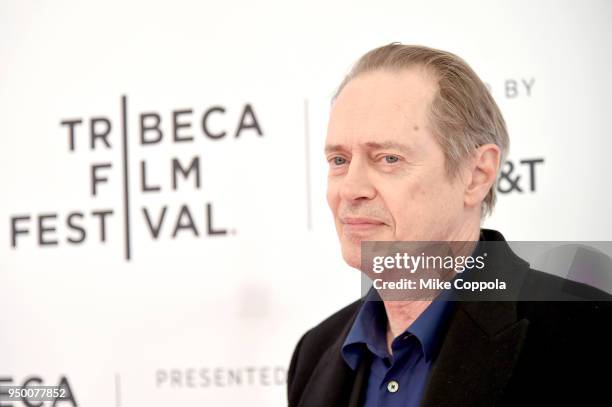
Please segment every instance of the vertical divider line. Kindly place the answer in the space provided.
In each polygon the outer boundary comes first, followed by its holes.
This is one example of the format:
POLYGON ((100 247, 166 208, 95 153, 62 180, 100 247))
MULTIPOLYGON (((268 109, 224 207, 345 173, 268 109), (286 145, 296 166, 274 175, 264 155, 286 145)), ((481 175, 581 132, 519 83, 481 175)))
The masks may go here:
POLYGON ((122 94, 121 101, 122 131, 123 147, 123 181, 124 187, 123 191, 124 197, 124 217, 125 239, 125 259, 129 261, 131 258, 131 245, 129 199, 129 179, 128 142, 127 109, 127 96, 122 94))
POLYGON ((116 407, 121 407, 121 398, 120 383, 120 379, 119 374, 116 373, 115 376, 115 399, 116 407))

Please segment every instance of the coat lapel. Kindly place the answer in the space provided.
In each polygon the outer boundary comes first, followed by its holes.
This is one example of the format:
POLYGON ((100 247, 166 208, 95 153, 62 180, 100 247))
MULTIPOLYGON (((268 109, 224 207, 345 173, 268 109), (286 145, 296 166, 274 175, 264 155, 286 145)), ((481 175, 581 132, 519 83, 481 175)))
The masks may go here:
POLYGON ((348 407, 361 407, 363 403, 364 390, 367 385, 367 382, 369 374, 369 370, 371 362, 371 355, 367 351, 358 366, 356 377, 351 391, 350 401, 349 399, 348 407))
MULTIPOLYGON (((428 407, 439 406, 487 406, 494 405, 511 377, 527 333, 529 323, 528 319, 518 319, 516 301, 460 301, 451 320, 441 348, 431 370, 422 401, 422 406, 428 407)), ((489 256, 487 272, 491 282, 497 274, 504 281, 508 281, 509 287, 520 288, 529 269, 528 264, 514 254, 506 243, 502 235, 494 231, 483 229, 481 239, 488 241, 499 241, 503 243, 486 246, 489 256)), ((517 291, 513 291, 514 295, 511 299, 518 299, 517 291)))
POLYGON ((334 344, 325 351, 315 369, 303 392, 303 396, 297 407, 315 407, 338 406, 361 407, 361 399, 368 375, 369 369, 369 360, 363 357, 356 371, 351 370, 342 357, 341 348, 360 307, 356 311, 341 332, 334 344))
POLYGON ((517 320, 515 302, 465 302, 459 303, 437 358, 433 365, 422 402, 423 407, 444 406, 493 406, 511 376, 522 347, 529 323, 527 319, 517 320))

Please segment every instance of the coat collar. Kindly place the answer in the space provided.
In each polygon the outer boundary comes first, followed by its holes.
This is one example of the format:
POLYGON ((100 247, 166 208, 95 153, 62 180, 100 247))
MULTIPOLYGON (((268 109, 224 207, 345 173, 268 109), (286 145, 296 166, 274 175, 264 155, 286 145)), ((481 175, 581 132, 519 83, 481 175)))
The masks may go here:
MULTIPOLYGON (((493 405, 511 377, 528 331, 529 320, 518 318, 516 301, 464 301, 459 303, 450 324, 437 360, 433 364, 422 401, 422 406, 493 405)), ((505 242, 489 246, 489 250, 495 251, 491 257, 492 262, 487 267, 489 272, 501 273, 514 279, 515 283, 523 280, 529 270, 529 264, 517 256, 506 243, 502 234, 494 230, 482 229, 481 240, 505 242)))

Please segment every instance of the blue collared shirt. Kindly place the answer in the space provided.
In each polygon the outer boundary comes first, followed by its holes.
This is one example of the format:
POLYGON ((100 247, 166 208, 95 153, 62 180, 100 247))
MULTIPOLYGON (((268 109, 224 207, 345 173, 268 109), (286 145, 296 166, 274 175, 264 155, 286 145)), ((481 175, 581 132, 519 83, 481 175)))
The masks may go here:
POLYGON ((440 332, 454 306, 453 301, 446 301, 439 296, 431 303, 403 334, 395 338, 392 343, 393 355, 388 355, 386 337, 387 322, 385 308, 376 290, 372 288, 368 293, 362 306, 342 347, 342 356, 351 369, 355 370, 366 352, 371 352, 372 359, 364 399, 364 407, 383 406, 387 407, 402 406, 419 406, 430 368, 437 355, 442 338, 440 332))
MULTIPOLYGON (((372 287, 366 296, 341 350, 342 356, 351 369, 356 370, 366 351, 372 355, 369 375, 365 391, 363 407, 416 407, 420 404, 431 367, 437 356, 442 341, 443 331, 457 302, 451 300, 451 291, 445 291, 438 295, 405 332, 392 340, 392 355, 388 353, 386 336, 387 326, 387 318, 384 304, 376 290, 372 287)), ((464 276, 471 269, 466 269, 464 276)))

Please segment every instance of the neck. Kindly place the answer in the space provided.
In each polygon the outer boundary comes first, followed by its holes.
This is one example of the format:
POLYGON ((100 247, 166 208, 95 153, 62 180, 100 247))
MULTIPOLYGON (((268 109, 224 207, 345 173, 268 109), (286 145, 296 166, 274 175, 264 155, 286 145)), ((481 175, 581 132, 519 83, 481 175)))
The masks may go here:
POLYGON ((394 339, 402 334, 422 313, 429 305, 432 301, 418 301, 384 301, 384 304, 388 320, 386 336, 387 342, 387 348, 390 354, 392 354, 391 344, 394 339))
MULTIPOLYGON (((392 300, 384 301, 385 310, 387 315, 387 330, 386 334, 387 342, 387 348, 390 354, 392 354, 391 344, 395 338, 403 334, 410 326, 423 312, 431 303, 431 300, 396 301, 392 300)), ((475 241, 479 240, 480 232, 479 228, 468 233, 462 234, 464 236, 454 241, 475 241)))

